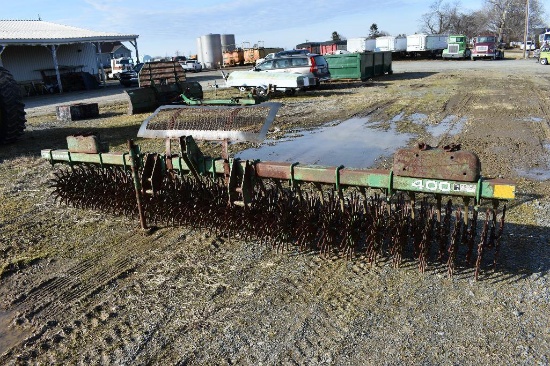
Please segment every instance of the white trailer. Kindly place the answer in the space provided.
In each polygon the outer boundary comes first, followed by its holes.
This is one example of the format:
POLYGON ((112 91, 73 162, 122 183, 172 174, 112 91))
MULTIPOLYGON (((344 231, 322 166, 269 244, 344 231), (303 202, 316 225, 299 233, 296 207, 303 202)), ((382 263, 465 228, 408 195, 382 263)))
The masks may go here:
POLYGON ((376 38, 376 51, 405 52, 407 49, 407 38, 405 37, 384 36, 376 38))
POLYGON ((362 37, 356 38, 351 38, 347 40, 347 50, 351 53, 361 53, 369 51, 374 51, 376 47, 376 40, 372 38, 362 37))
POLYGON ((448 39, 447 35, 425 34, 414 34, 407 36, 407 47, 406 52, 411 56, 441 56, 443 50, 447 48, 447 39, 448 39))

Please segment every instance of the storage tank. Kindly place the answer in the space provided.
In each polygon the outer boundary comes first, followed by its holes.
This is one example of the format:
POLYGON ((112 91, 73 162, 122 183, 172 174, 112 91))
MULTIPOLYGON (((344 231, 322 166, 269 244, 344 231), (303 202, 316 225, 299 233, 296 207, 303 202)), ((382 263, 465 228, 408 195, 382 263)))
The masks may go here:
POLYGON ((204 58, 202 54, 202 50, 201 39, 199 36, 196 40, 197 48, 197 59, 200 63, 204 65, 204 58))
POLYGON ((222 52, 232 51, 236 49, 235 35, 233 34, 222 34, 221 37, 221 42, 222 52))
POLYGON ((201 47, 203 59, 202 63, 205 68, 215 68, 223 64, 223 57, 221 43, 221 38, 220 34, 209 34, 201 36, 201 47))

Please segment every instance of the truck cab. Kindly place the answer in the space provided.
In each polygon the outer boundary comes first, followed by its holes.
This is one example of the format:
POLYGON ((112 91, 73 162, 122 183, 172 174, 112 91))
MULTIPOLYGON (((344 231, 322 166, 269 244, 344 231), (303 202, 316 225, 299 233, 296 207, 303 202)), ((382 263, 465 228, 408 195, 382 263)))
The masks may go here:
POLYGON ((483 36, 478 36, 473 39, 473 46, 471 54, 471 60, 482 59, 504 59, 504 53, 498 41, 496 36, 492 35, 485 35, 483 36))
POLYGON ((471 57, 471 51, 467 42, 467 39, 465 35, 449 35, 447 42, 447 48, 442 52, 442 58, 446 58, 467 59, 471 57))
POLYGON ((546 29, 545 33, 541 33, 539 36, 539 47, 542 48, 546 46, 550 46, 550 30, 546 29))
POLYGON ((132 58, 126 57, 123 57, 119 58, 111 59, 111 71, 108 75, 109 78, 114 79, 114 78, 118 79, 118 77, 121 72, 133 70, 134 66, 134 62, 132 58))

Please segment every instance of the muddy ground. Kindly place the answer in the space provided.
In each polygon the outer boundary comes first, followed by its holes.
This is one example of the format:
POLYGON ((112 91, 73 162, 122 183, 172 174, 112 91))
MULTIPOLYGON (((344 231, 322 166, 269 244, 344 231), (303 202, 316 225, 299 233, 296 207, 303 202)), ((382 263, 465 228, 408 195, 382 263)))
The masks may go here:
MULTIPOLYGON (((102 105, 99 119, 59 123, 53 113, 31 115, 26 133, 21 142, 0 148, 0 364, 147 364, 178 365, 344 365, 379 364, 470 365, 487 364, 548 365, 550 361, 550 297, 548 273, 550 266, 550 68, 525 59, 497 61, 394 61, 394 74, 363 82, 333 82, 317 90, 290 97, 272 97, 283 103, 269 136, 276 139, 286 133, 356 116, 368 117, 369 124, 383 130, 393 124, 397 131, 414 134, 408 146, 424 141, 434 146, 457 142, 480 157, 483 177, 502 177, 516 181, 516 199, 508 204, 502 248, 496 270, 484 265, 479 280, 474 282, 472 267, 460 265, 453 277, 448 279, 446 267, 433 260, 424 274, 419 272, 415 261, 406 261, 396 269, 386 257, 372 265, 361 256, 349 260, 290 250, 280 253, 257 242, 219 236, 195 227, 161 227, 150 235, 140 231, 138 220, 69 207, 54 201, 49 184, 57 168, 40 158, 40 149, 65 147, 64 137, 77 131, 94 129, 109 141, 112 151, 121 151, 147 114, 128 116, 123 101, 102 105), (433 135, 434 127, 445 123, 444 131, 433 135)), ((135 140, 141 145, 161 151, 164 144, 135 140)), ((389 168, 391 157, 379 157, 377 166, 389 168)), ((246 146, 234 145, 233 153, 246 146)), ((217 96, 230 92, 218 89, 217 96)))

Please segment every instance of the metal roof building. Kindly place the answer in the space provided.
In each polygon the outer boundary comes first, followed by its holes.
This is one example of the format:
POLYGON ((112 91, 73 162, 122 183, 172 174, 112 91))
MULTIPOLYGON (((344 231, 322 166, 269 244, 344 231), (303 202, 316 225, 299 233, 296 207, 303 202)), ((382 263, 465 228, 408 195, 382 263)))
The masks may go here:
POLYGON ((87 72, 93 75, 98 75, 101 68, 97 55, 102 53, 101 47, 103 43, 122 42, 127 41, 135 48, 136 58, 139 63, 139 54, 137 44, 138 35, 132 34, 121 34, 109 32, 100 32, 38 20, 0 20, 0 64, 9 70, 17 81, 24 81, 43 80, 46 72, 55 73, 60 92, 62 92, 61 73, 72 70, 73 71, 87 72))

